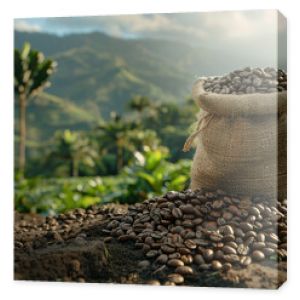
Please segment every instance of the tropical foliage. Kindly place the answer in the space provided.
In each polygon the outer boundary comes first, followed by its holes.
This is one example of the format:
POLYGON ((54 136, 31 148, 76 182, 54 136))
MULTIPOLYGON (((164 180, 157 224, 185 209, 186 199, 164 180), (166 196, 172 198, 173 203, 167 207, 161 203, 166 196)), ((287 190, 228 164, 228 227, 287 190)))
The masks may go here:
POLYGON ((29 179, 24 179, 17 182, 15 188, 15 196, 16 200, 15 205, 18 210, 24 212, 34 212, 46 214, 61 212, 78 207, 87 207, 96 204, 103 204, 112 202, 123 203, 133 203, 142 201, 148 197, 162 194, 169 190, 181 190, 187 187, 188 183, 190 164, 190 160, 180 160, 177 164, 171 163, 166 160, 168 153, 165 148, 159 149, 153 151, 146 147, 144 154, 140 152, 135 152, 134 158, 127 167, 124 168, 120 174, 115 176, 62 178, 48 179, 35 178, 29 179))
MULTIPOLYGON (((20 131, 16 130, 15 140, 17 144, 24 144, 21 127, 27 117, 30 126, 30 137, 36 135, 36 139, 27 139, 27 165, 16 164, 17 175, 25 171, 26 177, 16 176, 15 189, 15 206, 19 211, 44 213, 43 214, 62 212, 77 207, 87 207, 94 204, 114 202, 123 203, 133 203, 142 201, 149 197, 162 194, 170 190, 181 190, 188 187, 191 161, 191 154, 183 153, 181 149, 188 134, 190 125, 193 121, 196 106, 190 99, 182 100, 180 105, 174 102, 154 100, 146 95, 136 94, 122 102, 123 109, 114 110, 110 106, 114 101, 103 103, 100 108, 110 109, 109 115, 94 112, 92 107, 91 114, 68 100, 44 93, 40 93, 48 84, 49 77, 54 68, 53 60, 44 58, 40 52, 32 49, 27 43, 22 50, 15 50, 15 76, 16 98, 20 100, 25 95, 27 109, 22 111, 21 105, 15 110, 21 114, 16 123, 20 125, 20 131), (24 73, 30 79, 24 84, 24 73), (32 97, 39 93, 39 97, 32 97)), ((15 155, 19 155, 23 151, 21 146, 15 155)), ((56 73, 60 73, 59 65, 56 73)))

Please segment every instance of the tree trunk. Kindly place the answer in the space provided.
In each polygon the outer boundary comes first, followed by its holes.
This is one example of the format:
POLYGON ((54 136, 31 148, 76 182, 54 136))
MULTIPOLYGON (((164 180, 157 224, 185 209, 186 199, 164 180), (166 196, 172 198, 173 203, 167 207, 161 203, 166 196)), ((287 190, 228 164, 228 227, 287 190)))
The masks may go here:
POLYGON ((123 165, 123 148, 121 146, 117 145, 117 172, 118 174, 121 169, 122 169, 123 165))
POLYGON ((24 178, 25 174, 25 169, 26 149, 26 102, 26 98, 25 94, 20 94, 19 97, 19 134, 20 138, 19 145, 19 171, 21 178, 24 178))
POLYGON ((78 161, 76 158, 73 158, 71 162, 71 176, 74 177, 78 177, 79 172, 79 168, 78 161))

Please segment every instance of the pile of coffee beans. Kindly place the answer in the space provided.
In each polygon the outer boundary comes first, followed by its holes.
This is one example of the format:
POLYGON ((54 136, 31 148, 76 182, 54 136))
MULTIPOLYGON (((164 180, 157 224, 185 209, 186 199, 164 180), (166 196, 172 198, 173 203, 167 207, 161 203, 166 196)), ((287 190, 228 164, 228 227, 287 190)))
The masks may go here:
POLYGON ((149 284, 159 284, 163 281, 165 285, 175 285, 184 283, 186 277, 193 276, 196 272, 215 271, 226 271, 232 268, 244 268, 253 262, 258 263, 275 263, 286 260, 287 246, 286 200, 280 202, 270 199, 243 197, 231 197, 219 189, 215 192, 200 190, 195 191, 187 190, 183 192, 171 191, 161 197, 155 197, 128 207, 128 212, 124 214, 111 214, 109 222, 102 231, 109 236, 104 241, 109 242, 114 238, 121 242, 133 241, 135 247, 143 250, 145 259, 139 262, 140 269, 150 269, 155 278, 160 278, 160 281, 154 280, 149 284))
POLYGON ((276 70, 273 68, 267 67, 263 69, 261 68, 253 68, 247 67, 240 70, 236 70, 232 72, 227 75, 219 77, 209 77, 205 79, 204 87, 205 91, 220 94, 243 94, 262 93, 266 93, 281 92, 287 90, 287 76, 286 72, 280 69, 276 70))

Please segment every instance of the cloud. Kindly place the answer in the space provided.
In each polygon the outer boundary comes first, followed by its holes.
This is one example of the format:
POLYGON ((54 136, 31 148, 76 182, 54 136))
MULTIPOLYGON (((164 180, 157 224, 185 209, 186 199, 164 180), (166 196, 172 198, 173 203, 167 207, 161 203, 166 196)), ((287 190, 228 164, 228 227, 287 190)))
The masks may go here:
POLYGON ((76 32, 82 32, 101 31, 116 37, 127 37, 137 38, 141 37, 165 39, 178 40, 191 44, 202 45, 215 48, 225 44, 229 45, 240 44, 259 44, 263 41, 268 41, 268 43, 274 43, 275 32, 276 28, 276 10, 257 10, 255 11, 239 11, 219 12, 185 13, 159 14, 125 15, 78 17, 69 17, 47 18, 21 20, 16 24, 16 28, 21 28, 28 31, 39 30, 64 34, 76 32))
POLYGON ((20 31, 32 32, 36 32, 41 31, 41 27, 38 25, 30 24, 27 20, 21 19, 16 19, 14 22, 14 26, 15 30, 20 31))

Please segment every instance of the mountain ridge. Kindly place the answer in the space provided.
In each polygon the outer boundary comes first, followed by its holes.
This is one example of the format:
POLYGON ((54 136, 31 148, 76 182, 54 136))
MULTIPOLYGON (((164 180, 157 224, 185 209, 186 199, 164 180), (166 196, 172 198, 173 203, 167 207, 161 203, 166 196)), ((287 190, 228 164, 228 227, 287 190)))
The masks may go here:
MULTIPOLYGON (((205 47, 197 48, 179 41, 151 39, 125 39, 112 37, 100 32, 71 34, 63 36, 58 36, 53 34, 37 32, 23 32, 15 31, 14 39, 16 48, 21 48, 26 40, 30 42, 33 48, 43 52, 48 57, 58 62, 58 68, 51 78, 52 86, 46 90, 48 96, 59 97, 61 103, 71 103, 81 111, 86 116, 90 115, 93 119, 103 118, 108 119, 111 111, 115 111, 121 114, 126 109, 131 98, 137 95, 147 96, 152 102, 174 102, 180 105, 190 94, 192 85, 197 76, 220 75, 248 65, 255 66, 267 66, 269 62, 262 58, 252 57, 250 53, 242 53, 235 55, 222 49, 206 49, 205 47)), ((54 114, 53 110, 57 109, 57 115, 62 117, 61 106, 52 104, 50 113, 54 114)), ((46 126, 42 123, 35 123, 36 131, 46 126)), ((65 121, 58 118, 57 123, 63 125, 65 121)), ((72 118, 72 111, 65 118, 72 118)), ((74 128, 85 128, 81 124, 74 128)), ((82 118, 88 122, 89 118, 82 118)), ((35 105, 36 112, 39 106, 35 105)), ((71 108, 66 104, 66 109, 71 108)))

